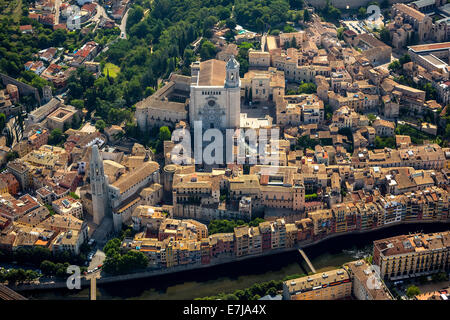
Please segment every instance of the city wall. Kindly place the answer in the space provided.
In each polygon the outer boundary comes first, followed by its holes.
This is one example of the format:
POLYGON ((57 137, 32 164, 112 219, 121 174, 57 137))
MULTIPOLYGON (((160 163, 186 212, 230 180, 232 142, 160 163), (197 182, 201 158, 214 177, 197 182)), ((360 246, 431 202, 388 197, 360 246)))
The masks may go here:
POLYGON ((5 86, 8 84, 12 84, 17 86, 19 91, 20 95, 26 95, 33 94, 40 105, 40 98, 39 94, 38 89, 34 87, 22 82, 17 80, 2 73, 0 73, 0 77, 2 81, 2 82, 5 86))

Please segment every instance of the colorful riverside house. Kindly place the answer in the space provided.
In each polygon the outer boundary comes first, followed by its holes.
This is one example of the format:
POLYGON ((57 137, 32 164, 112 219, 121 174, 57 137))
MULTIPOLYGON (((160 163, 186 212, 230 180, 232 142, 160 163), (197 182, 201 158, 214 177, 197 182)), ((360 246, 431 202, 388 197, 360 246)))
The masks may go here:
POLYGON ((249 251, 249 227, 247 226, 242 226, 234 228, 235 246, 235 255, 238 257, 247 255, 249 251))
POLYGON ((262 238, 262 251, 263 251, 271 250, 271 223, 267 221, 266 222, 260 223, 260 225, 259 226, 262 238))
POLYGON ((312 238, 313 238, 314 226, 312 219, 308 218, 304 218, 304 219, 297 221, 295 221, 295 224, 298 230, 297 236, 297 240, 300 241, 308 240, 312 238))
POLYGON ((313 223, 313 238, 314 240, 323 238, 329 234, 334 233, 336 229, 334 220, 332 214, 331 210, 326 209, 322 209, 311 213, 309 215, 313 223))
POLYGON ((347 231, 352 231, 357 229, 357 218, 359 217, 359 213, 356 206, 352 203, 349 203, 349 205, 346 209, 347 231))
POLYGON ((220 256, 224 254, 230 255, 234 253, 234 233, 218 233, 220 234, 216 234, 209 236, 209 242, 211 250, 211 255, 212 257, 216 257, 220 256))
POLYGON ((201 244, 201 264, 208 264, 210 263, 211 255, 211 249, 208 238, 204 239, 202 239, 201 244))
POLYGON ((258 254, 262 253, 262 238, 260 232, 259 227, 250 227, 249 230, 249 253, 250 255, 254 254, 258 254))
POLYGON ((296 227, 295 224, 286 224, 286 247, 289 248, 293 247, 297 241, 297 238, 298 232, 296 227))
POLYGON ((169 241, 167 244, 166 249, 166 253, 165 255, 167 268, 173 267, 175 265, 174 256, 173 245, 173 241, 169 241))
POLYGON ((347 230, 347 224, 345 203, 341 203, 343 204, 338 204, 334 206, 331 210, 333 217, 335 220, 335 232, 338 233, 346 232, 347 230))

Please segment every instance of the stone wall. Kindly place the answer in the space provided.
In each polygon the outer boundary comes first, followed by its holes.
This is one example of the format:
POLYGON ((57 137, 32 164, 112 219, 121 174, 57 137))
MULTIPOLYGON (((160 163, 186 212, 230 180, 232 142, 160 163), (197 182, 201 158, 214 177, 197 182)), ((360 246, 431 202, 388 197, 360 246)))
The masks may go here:
POLYGON ((4 85, 11 84, 16 85, 18 88, 20 95, 26 95, 33 94, 40 105, 40 98, 38 90, 34 87, 19 81, 7 75, 0 73, 0 77, 4 85))

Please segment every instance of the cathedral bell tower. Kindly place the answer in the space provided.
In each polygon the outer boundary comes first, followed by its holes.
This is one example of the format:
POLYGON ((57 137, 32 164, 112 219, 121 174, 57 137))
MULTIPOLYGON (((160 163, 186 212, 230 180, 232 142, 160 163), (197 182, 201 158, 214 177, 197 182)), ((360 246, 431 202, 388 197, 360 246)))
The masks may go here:
POLYGON ((227 94, 227 128, 231 128, 235 129, 240 127, 240 85, 241 87, 239 72, 239 68, 240 66, 237 60, 232 55, 226 64, 226 77, 224 86, 226 90, 227 94))
POLYGON ((226 65, 226 76, 225 87, 228 88, 233 88, 240 87, 240 83, 239 70, 240 65, 234 57, 233 54, 228 61, 226 65))

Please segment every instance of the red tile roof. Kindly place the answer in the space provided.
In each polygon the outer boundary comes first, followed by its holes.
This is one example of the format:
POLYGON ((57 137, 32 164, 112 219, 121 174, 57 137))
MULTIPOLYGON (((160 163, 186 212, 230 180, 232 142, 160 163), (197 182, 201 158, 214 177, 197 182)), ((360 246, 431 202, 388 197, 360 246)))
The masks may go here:
POLYGON ((24 25, 19 27, 20 31, 23 31, 32 30, 32 26, 30 25, 24 25))

